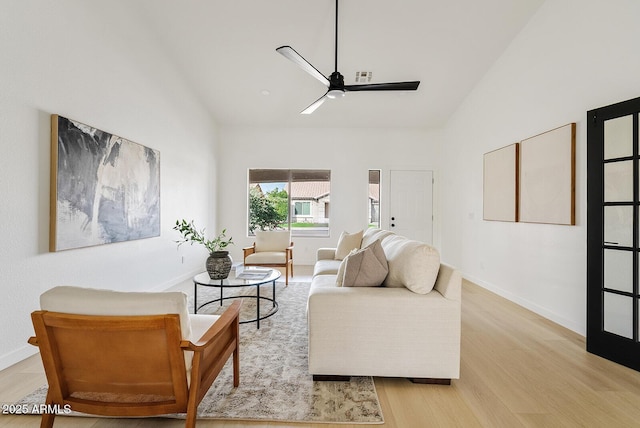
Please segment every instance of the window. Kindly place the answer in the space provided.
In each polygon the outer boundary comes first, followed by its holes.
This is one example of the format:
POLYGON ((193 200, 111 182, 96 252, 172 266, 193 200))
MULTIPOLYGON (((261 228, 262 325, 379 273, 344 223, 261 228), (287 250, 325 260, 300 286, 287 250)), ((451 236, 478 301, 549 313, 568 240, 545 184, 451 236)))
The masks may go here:
POLYGON ((290 229, 293 236, 329 236, 330 178, 330 170, 299 170, 277 169, 250 169, 248 195, 249 199, 248 226, 249 235, 255 234, 255 230, 290 229))
POLYGON ((294 214, 297 216, 310 216, 311 214, 311 203, 309 202, 295 202, 295 207, 294 214))
POLYGON ((368 199, 367 201, 368 205, 368 221, 369 227, 373 227, 380 228, 380 182, 381 170, 369 170, 368 199))

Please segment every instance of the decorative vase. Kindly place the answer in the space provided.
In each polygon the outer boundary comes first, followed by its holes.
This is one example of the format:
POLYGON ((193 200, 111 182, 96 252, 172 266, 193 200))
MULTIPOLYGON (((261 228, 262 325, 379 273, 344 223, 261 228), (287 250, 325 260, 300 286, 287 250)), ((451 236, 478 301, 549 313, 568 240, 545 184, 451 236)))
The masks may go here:
POLYGON ((230 256, 228 251, 215 251, 210 253, 210 254, 206 261, 206 269, 211 279, 226 279, 230 272, 232 265, 232 260, 230 256))

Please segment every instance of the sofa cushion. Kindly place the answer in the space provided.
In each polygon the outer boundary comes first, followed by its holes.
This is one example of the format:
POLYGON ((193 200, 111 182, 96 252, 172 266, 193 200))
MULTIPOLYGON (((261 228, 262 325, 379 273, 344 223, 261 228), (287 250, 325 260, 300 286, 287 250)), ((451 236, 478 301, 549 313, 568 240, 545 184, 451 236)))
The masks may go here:
POLYGON ((440 257, 438 251, 434 248, 422 242, 407 239, 400 236, 395 235, 387 236, 382 242, 382 246, 384 250, 388 263, 389 272, 383 284, 388 287, 405 287, 416 293, 423 294, 427 294, 433 289, 438 273, 440 265, 440 257))
POLYGON ((361 247, 366 247, 370 245, 377 240, 382 240, 386 237, 392 235, 396 235, 390 231, 377 228, 369 228, 364 231, 362 239, 361 247))
POLYGON ((362 240, 363 232, 362 230, 354 233, 342 232, 337 245, 335 258, 338 260, 342 260, 354 249, 360 249, 362 240))
POLYGON ((313 276, 322 275, 326 275, 330 274, 334 275, 337 274, 340 265, 342 261, 333 259, 329 260, 323 259, 325 260, 319 260, 315 263, 314 268, 313 276))
POLYGON ((363 287, 380 286, 386 277, 388 272, 388 267, 386 258, 379 239, 370 245, 347 256, 344 261, 344 273, 342 281, 342 286, 347 287, 363 287))

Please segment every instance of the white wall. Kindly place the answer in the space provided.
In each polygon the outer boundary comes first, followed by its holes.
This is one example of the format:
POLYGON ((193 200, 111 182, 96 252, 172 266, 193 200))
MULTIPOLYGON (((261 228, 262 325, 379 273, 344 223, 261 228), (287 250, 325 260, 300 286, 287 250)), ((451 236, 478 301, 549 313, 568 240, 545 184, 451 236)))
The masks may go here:
POLYGON ((187 278, 202 266, 207 252, 187 247, 178 251, 173 241, 178 238, 171 228, 177 217, 195 218, 202 226, 215 225, 214 186, 216 129, 209 116, 160 51, 152 35, 145 33, 124 2, 48 1, 3 1, 0 16, 0 167, 0 370, 36 351, 25 342, 32 333, 30 312, 38 308, 38 296, 49 287, 62 284, 130 290, 163 289, 187 278), (161 237, 54 253, 48 253, 50 145, 50 116, 53 112, 66 116, 159 150, 161 154, 161 237))
POLYGON ((221 148, 220 155, 223 160, 220 165, 218 179, 220 183, 218 195, 220 226, 228 229, 233 235, 236 245, 231 248, 233 260, 242 260, 242 247, 250 245, 254 239, 247 236, 247 169, 255 168, 331 169, 330 238, 295 238, 294 260, 296 264, 314 264, 317 247, 334 247, 342 231, 354 232, 367 226, 368 169, 382 169, 382 227, 388 227, 388 212, 387 208, 389 171, 395 169, 434 170, 436 179, 434 191, 435 207, 434 244, 439 247, 438 204, 438 175, 442 137, 441 133, 418 130, 384 129, 321 129, 221 128, 220 133, 221 148))
POLYGON ((581 334, 586 333, 586 110, 640 96, 640 58, 638 54, 640 2, 633 0, 547 0, 532 19, 466 100, 446 126, 446 143, 442 150, 443 192, 443 257, 461 269, 467 277, 581 334), (562 226, 482 221, 482 166, 484 153, 565 124, 577 121, 576 226, 562 226))

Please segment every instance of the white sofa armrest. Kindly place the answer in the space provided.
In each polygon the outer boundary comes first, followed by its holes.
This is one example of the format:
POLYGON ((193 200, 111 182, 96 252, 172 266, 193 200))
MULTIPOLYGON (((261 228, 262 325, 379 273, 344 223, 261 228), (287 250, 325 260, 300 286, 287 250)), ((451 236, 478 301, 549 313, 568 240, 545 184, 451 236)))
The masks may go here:
POLYGON ((461 301, 461 284, 462 280, 460 272, 448 265, 441 263, 438 273, 434 288, 436 290, 447 299, 457 301, 461 301))
POLYGON ((335 260, 336 248, 318 248, 316 258, 316 260, 335 260))

